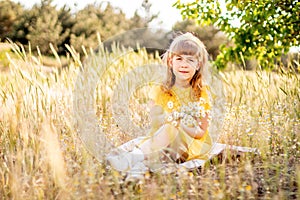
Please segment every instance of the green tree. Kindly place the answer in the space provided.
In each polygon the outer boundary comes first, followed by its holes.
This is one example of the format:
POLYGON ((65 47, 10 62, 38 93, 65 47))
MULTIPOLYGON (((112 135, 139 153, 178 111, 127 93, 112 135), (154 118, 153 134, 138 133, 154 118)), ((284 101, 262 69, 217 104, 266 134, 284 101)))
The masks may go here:
POLYGON ((51 54, 51 51, 49 45, 51 42, 56 49, 62 44, 69 33, 67 32, 63 32, 63 28, 59 19, 59 14, 55 6, 52 6, 52 0, 42 0, 40 4, 35 5, 31 10, 32 15, 33 19, 31 23, 28 28, 29 31, 26 37, 33 47, 39 47, 40 51, 44 54, 51 54))
POLYGON ((26 46, 30 43, 33 50, 35 51, 37 46, 42 54, 52 54, 51 50, 49 46, 50 42, 58 51, 58 47, 62 45, 65 41, 66 37, 68 36, 69 32, 64 30, 61 21, 59 13, 56 8, 56 7, 51 5, 54 0, 41 0, 40 4, 35 4, 31 9, 27 9, 23 11, 19 18, 15 20, 12 31, 10 37, 14 42, 18 42, 26 46))
POLYGON ((14 25, 17 19, 18 20, 19 19, 23 12, 23 8, 18 2, 18 4, 9 0, 3 0, 5 1, 0 1, 0 40, 3 41, 7 38, 11 38, 12 35, 14 30, 14 25))
POLYGON ((60 55, 65 54, 66 48, 65 49, 65 44, 70 44, 71 42, 71 32, 73 27, 76 23, 75 17, 74 14, 71 13, 71 9, 65 5, 66 6, 64 6, 58 10, 58 20, 61 24, 62 29, 61 33, 64 37, 60 39, 62 39, 61 43, 58 47, 58 52, 60 55))
POLYGON ((76 50, 81 52, 82 50, 81 48, 82 46, 95 48, 99 43, 98 42, 97 35, 100 34, 102 42, 103 41, 114 35, 123 31, 127 30, 129 25, 129 20, 125 16, 125 15, 122 11, 111 6, 111 4, 104 5, 103 2, 99 4, 90 4, 81 10, 76 13, 75 19, 76 23, 74 25, 71 30, 70 43, 76 50))
POLYGON ((97 4, 89 4, 84 8, 75 12, 71 12, 71 9, 65 5, 59 9, 53 6, 53 0, 42 0, 31 8, 25 9, 19 4, 14 3, 9 0, 0 1, 0 39, 9 38, 13 41, 21 44, 28 48, 29 41, 34 52, 37 46, 43 55, 52 54, 49 44, 52 43, 60 55, 65 54, 66 48, 66 44, 73 46, 76 51, 82 53, 82 46, 94 48, 98 46, 98 34, 102 35, 100 40, 104 41, 120 33, 136 28, 142 28, 147 26, 156 16, 151 14, 149 8, 146 17, 142 17, 137 11, 132 18, 128 19, 122 11, 118 8, 113 7, 110 3, 104 2, 97 4))
POLYGON ((274 65, 274 60, 279 61, 281 54, 287 52, 291 46, 298 46, 300 40, 299 27, 300 16, 299 12, 300 8, 300 2, 293 0, 225 0, 226 6, 221 6, 220 1, 208 0, 195 0, 189 3, 182 3, 178 0, 174 5, 180 10, 183 17, 196 20, 201 24, 212 24, 219 28, 224 32, 228 34, 229 38, 236 44, 232 46, 222 46, 222 52, 217 58, 216 63, 218 67, 224 67, 226 63, 230 61, 242 63, 247 59, 256 58, 260 65, 265 68, 267 67, 272 68, 274 65))

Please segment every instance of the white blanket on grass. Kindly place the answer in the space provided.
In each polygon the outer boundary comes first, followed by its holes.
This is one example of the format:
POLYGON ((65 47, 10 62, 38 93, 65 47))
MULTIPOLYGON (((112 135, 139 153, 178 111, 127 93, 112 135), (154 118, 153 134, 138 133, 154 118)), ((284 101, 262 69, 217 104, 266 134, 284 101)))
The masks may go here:
MULTIPOLYGON (((207 161, 211 160, 214 157, 221 154, 225 151, 228 150, 237 153, 242 152, 240 153, 250 152, 254 153, 258 153, 258 150, 255 148, 246 147, 230 145, 219 143, 215 143, 212 148, 208 155, 208 159, 207 160, 195 159, 187 161, 183 163, 178 164, 179 166, 177 167, 183 167, 189 170, 195 169, 201 167, 203 167, 207 161)), ((121 149, 127 151, 131 151, 140 141, 144 139, 144 137, 138 137, 138 138, 131 140, 130 141, 125 143, 119 147, 121 149)))

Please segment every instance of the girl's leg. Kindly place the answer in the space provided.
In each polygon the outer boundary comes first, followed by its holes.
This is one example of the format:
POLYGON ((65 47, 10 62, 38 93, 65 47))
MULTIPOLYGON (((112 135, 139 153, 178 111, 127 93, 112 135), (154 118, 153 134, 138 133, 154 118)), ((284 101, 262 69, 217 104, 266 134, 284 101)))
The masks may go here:
POLYGON ((171 144, 178 143, 178 141, 179 131, 173 126, 169 124, 165 124, 150 138, 142 143, 139 147, 145 155, 150 155, 154 153, 156 153, 171 145, 171 144))
POLYGON ((178 139, 179 131, 173 126, 169 124, 164 124, 154 135, 154 136, 148 139, 141 144, 140 144, 138 148, 134 148, 133 150, 129 152, 125 152, 118 155, 112 155, 107 157, 107 161, 116 169, 120 171, 126 171, 132 168, 136 163, 141 162, 145 159, 151 160, 157 157, 163 149, 167 148, 169 145, 174 146, 176 140, 179 145, 178 139))

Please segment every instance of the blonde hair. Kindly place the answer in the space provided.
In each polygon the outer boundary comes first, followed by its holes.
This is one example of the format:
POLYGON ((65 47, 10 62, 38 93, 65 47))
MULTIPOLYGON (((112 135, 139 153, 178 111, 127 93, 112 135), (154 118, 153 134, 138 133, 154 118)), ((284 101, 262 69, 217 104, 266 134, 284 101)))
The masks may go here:
POLYGON ((163 62, 167 65, 168 69, 167 71, 167 75, 164 87, 164 91, 170 93, 171 88, 175 83, 176 78, 173 72, 172 66, 170 65, 169 60, 175 55, 189 55, 196 56, 198 60, 198 67, 195 73, 190 82, 192 89, 193 95, 195 98, 199 98, 201 94, 203 87, 203 75, 205 70, 207 70, 208 60, 208 54, 204 44, 195 36, 191 33, 187 32, 189 33, 182 34, 176 37, 175 37, 166 53, 163 56, 163 62))

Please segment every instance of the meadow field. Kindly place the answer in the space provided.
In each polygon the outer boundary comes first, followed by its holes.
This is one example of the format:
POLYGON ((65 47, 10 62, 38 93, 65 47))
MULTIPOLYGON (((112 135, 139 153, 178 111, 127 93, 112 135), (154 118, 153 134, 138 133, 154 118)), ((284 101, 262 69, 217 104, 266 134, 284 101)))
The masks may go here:
MULTIPOLYGON (((154 56, 148 56, 144 50, 122 54, 122 50, 116 47, 111 54, 101 51, 98 56, 86 50, 86 57, 91 59, 84 64, 87 69, 94 70, 99 82, 93 86, 88 97, 82 94, 80 101, 73 101, 86 89, 77 87, 78 76, 83 74, 84 70, 77 53, 69 46, 70 56, 66 62, 68 66, 62 67, 60 58, 54 53, 54 59, 58 67, 50 68, 42 66, 43 58, 14 45, 14 52, 10 52, 1 57, 8 65, 0 73, 0 199, 141 199, 283 199, 300 199, 300 77, 294 70, 285 68, 277 71, 248 71, 236 70, 220 72, 219 77, 223 81, 226 97, 226 113, 222 130, 220 132, 219 142, 235 145, 257 148, 260 154, 248 153, 233 157, 228 151, 220 158, 207 163, 204 168, 191 171, 180 170, 176 172, 164 175, 157 173, 146 173, 143 180, 134 182, 125 182, 123 175, 100 162, 102 156, 97 156, 97 152, 101 150, 105 138, 116 145, 133 138, 138 133, 125 133, 119 130, 110 112, 111 94, 115 81, 122 77, 122 70, 127 71, 146 63, 158 63, 159 59, 154 56), (88 117, 81 121, 75 116, 84 116, 91 104, 97 121, 90 121, 88 117), (109 68, 98 72, 104 59, 108 59, 116 61, 111 63, 109 68), (89 149, 90 142, 100 139, 98 147, 89 149), (83 136, 78 130, 82 125, 90 128, 83 136), (100 136, 92 132, 94 124, 98 124, 100 136), (80 108, 76 112, 74 103, 80 108)), ((143 110, 143 103, 131 101, 132 113, 138 123, 147 123, 147 110, 143 110)), ((84 81, 96 80, 88 76, 84 81)))

